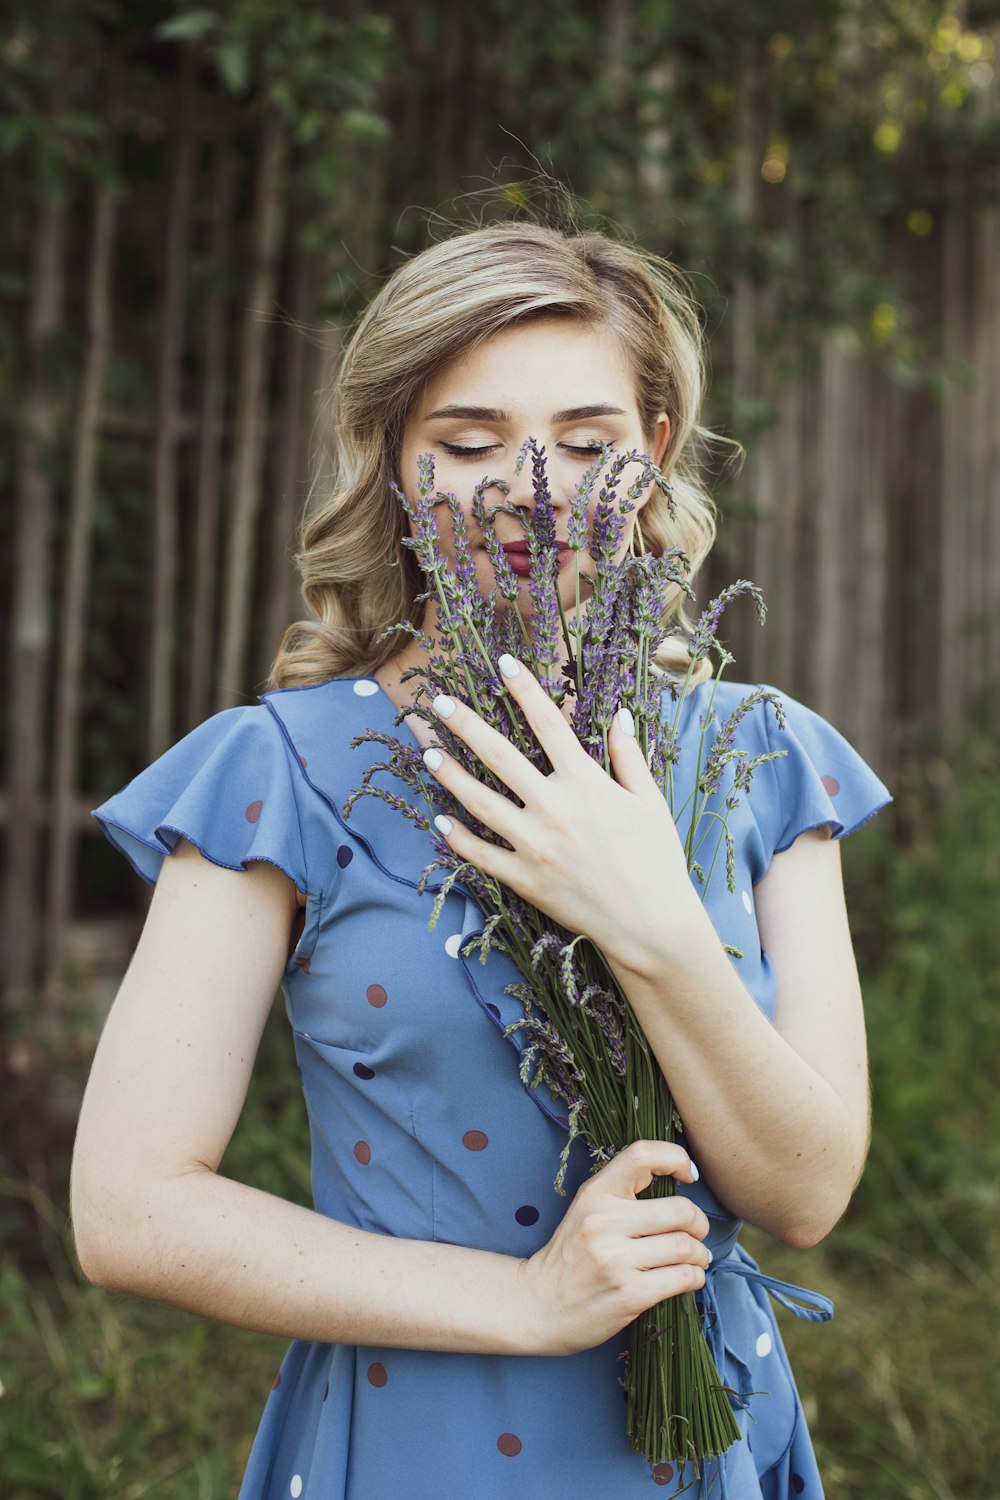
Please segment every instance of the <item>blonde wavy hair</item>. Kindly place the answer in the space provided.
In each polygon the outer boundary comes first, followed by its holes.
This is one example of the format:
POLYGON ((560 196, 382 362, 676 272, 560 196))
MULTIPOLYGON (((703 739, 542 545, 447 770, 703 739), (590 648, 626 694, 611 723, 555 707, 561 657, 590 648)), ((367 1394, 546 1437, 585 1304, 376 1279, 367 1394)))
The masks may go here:
MULTIPOLYGON (((271 670, 268 688, 306 687, 338 676, 369 675, 402 649, 398 634, 376 643, 386 626, 420 616, 415 600, 424 583, 409 550, 401 545, 406 517, 389 484, 398 478, 398 459, 406 422, 425 384, 471 348, 519 321, 560 316, 610 331, 619 339, 633 371, 644 435, 650 443, 659 412, 670 416, 669 443, 660 467, 672 483, 676 517, 656 489, 643 508, 637 546, 656 553, 678 544, 690 559, 692 576, 708 554, 715 537, 714 507, 692 454, 717 439, 698 420, 706 388, 707 360, 699 308, 685 278, 668 262, 596 232, 571 232, 519 220, 462 232, 429 247, 395 270, 369 305, 344 351, 327 403, 327 423, 296 557, 309 618, 287 628, 271 670)), ((687 670, 685 597, 676 589, 664 600, 663 622, 680 630, 661 647, 656 665, 667 672, 687 670)))

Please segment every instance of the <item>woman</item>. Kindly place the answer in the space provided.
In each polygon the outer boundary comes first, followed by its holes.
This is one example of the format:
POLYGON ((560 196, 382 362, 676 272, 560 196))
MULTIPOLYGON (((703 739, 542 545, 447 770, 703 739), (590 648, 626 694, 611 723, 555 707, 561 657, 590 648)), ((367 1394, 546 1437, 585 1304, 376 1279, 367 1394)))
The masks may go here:
MULTIPOLYGON (((341 813, 374 754, 352 736, 392 728, 420 648, 376 640, 387 623, 417 617, 420 590, 389 481, 415 486, 417 456, 433 453, 440 486, 466 498, 485 472, 508 482, 513 509, 497 526, 516 572, 531 489, 514 464, 528 436, 545 445, 561 537, 571 493, 599 447, 650 452, 674 485, 676 521, 655 489, 644 496, 622 544, 659 550, 678 541, 698 565, 712 541, 711 509, 686 453, 698 428, 704 366, 697 313, 670 269, 606 239, 517 223, 459 235, 418 255, 391 278, 363 317, 343 360, 332 407, 333 486, 305 529, 300 564, 313 619, 288 632, 262 704, 215 715, 97 811, 107 834, 157 886, 143 936, 102 1038, 80 1119, 72 1207, 82 1268, 96 1282, 292 1339, 250 1458, 241 1496, 369 1500, 404 1491, 413 1500, 624 1497, 691 1485, 691 1468, 649 1466, 628 1448, 619 1380, 627 1323, 661 1298, 700 1288, 712 1347, 734 1401, 742 1436, 703 1482, 735 1500, 823 1493, 763 1277, 736 1242, 744 1218, 794 1246, 815 1244, 841 1216, 864 1162, 868 1124, 863 1019, 834 842, 884 803, 886 791, 833 729, 790 700, 783 732, 755 713, 740 726, 741 745, 785 754, 762 768, 736 815, 737 895, 720 882, 701 905, 665 803, 649 776, 625 714, 611 729, 615 781, 598 769, 527 669, 503 662, 509 686, 548 751, 554 774, 542 778, 462 702, 439 699, 435 708, 523 804, 488 794, 437 751, 421 718, 405 720, 438 780, 512 847, 483 844, 456 818, 441 825, 449 843, 574 931, 587 932, 610 959, 671 1085, 692 1149, 642 1141, 591 1176, 582 1143, 574 1143, 565 1200, 551 1190, 566 1131, 551 1100, 523 1089, 505 1029, 517 1015, 507 959, 465 960, 460 948, 483 921, 473 902, 454 889, 434 932, 416 882, 431 856, 427 836, 372 797, 341 813), (216 1171, 240 1111, 261 1031, 277 984, 283 984, 312 1127, 315 1212, 220 1177, 216 1171), (673 1174, 684 1191, 663 1201, 637 1198, 655 1174, 673 1174)), ((685 705, 680 768, 692 762, 702 688, 685 705)), ((477 579, 488 590, 490 565, 474 532, 477 579)), ((684 670, 683 640, 660 665, 684 670)), ((682 624, 681 599, 671 598, 664 614, 682 624)), ((829 1315, 808 1293, 806 1316, 829 1315)), ((569 607, 572 569, 559 577, 569 607)))

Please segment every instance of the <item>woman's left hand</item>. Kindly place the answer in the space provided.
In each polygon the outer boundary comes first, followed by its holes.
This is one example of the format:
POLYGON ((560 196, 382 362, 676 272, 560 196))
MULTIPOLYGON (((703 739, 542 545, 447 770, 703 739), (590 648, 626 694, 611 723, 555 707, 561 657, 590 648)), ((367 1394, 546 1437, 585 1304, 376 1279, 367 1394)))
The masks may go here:
POLYGON ((453 698, 436 698, 433 708, 484 765, 521 801, 522 807, 482 783, 441 750, 424 753, 428 768, 468 811, 512 846, 509 850, 482 839, 455 819, 439 820, 437 826, 454 852, 501 882, 574 933, 587 934, 612 961, 633 962, 645 938, 659 928, 658 951, 663 952, 663 922, 670 920, 677 941, 701 905, 688 877, 683 851, 667 802, 648 769, 626 711, 616 714, 608 740, 615 781, 586 753, 565 717, 524 664, 505 656, 501 668, 505 682, 554 769, 543 775, 513 744, 466 705, 453 698))

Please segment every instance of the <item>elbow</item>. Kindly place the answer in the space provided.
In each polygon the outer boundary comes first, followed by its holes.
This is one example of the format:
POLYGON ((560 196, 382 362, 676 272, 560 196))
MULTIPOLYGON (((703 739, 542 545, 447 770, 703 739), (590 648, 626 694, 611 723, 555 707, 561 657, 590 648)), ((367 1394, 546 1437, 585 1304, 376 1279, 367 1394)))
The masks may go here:
POLYGON ((773 1232, 775 1238, 783 1245, 790 1249, 803 1250, 814 1248, 829 1234, 842 1215, 830 1220, 823 1220, 818 1217, 790 1222, 773 1232))
POLYGON ((84 1173, 74 1169, 70 1190, 70 1220, 77 1260, 84 1279, 107 1291, 134 1291, 142 1279, 142 1256, 127 1207, 127 1197, 106 1182, 89 1180, 84 1173))
POLYGON ((121 1263, 120 1237, 115 1231, 114 1225, 94 1209, 91 1201, 85 1201, 78 1185, 74 1183, 71 1193, 70 1219, 77 1262, 83 1276, 88 1282, 105 1290, 122 1290, 121 1279, 121 1263))
POLYGON ((801 1201, 789 1206, 787 1211, 769 1231, 780 1243, 791 1249, 802 1250, 814 1248, 829 1235, 844 1216, 850 1201, 855 1183, 854 1178, 847 1190, 828 1183, 826 1192, 810 1201, 801 1201))

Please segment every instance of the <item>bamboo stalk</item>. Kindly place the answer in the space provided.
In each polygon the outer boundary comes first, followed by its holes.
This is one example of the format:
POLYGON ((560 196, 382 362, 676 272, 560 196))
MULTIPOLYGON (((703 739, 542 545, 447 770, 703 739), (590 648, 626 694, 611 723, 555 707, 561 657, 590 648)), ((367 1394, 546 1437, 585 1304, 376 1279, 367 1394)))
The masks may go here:
MULTIPOLYGON (((67 201, 60 184, 38 186, 38 205, 32 242, 34 250, 26 342, 26 382, 17 459, 17 510, 15 524, 9 672, 9 707, 7 757, 7 788, 10 805, 18 810, 7 831, 4 909, 4 974, 7 993, 14 997, 26 991, 35 979, 38 929, 38 893, 40 796, 44 773, 47 665, 50 645, 51 531, 54 485, 49 467, 62 403, 45 363, 51 341, 62 325, 66 292, 67 201)), ((50 119, 63 114, 70 100, 70 60, 63 46, 52 47, 53 79, 45 106, 50 119)))
POLYGON ((209 265, 202 350, 202 392, 197 472, 187 716, 189 727, 202 721, 209 709, 212 688, 211 670, 214 651, 217 562, 216 546, 221 502, 229 317, 229 295, 225 280, 230 261, 237 171, 237 158, 232 110, 222 109, 213 154, 209 265))
MULTIPOLYGON (((48 1009, 57 1006, 65 953, 65 936, 76 879, 77 828, 76 816, 82 684, 90 558, 90 536, 96 484, 100 403, 112 334, 112 296, 118 183, 107 174, 99 179, 93 195, 93 224, 86 304, 87 342, 76 416, 68 532, 61 589, 62 603, 58 663, 56 675, 50 836, 49 841, 45 988, 48 1009)), ((112 168, 118 161, 118 111, 124 50, 120 44, 110 54, 105 81, 105 162, 112 168)))
POLYGON ((306 326, 315 306, 316 286, 315 264, 307 253, 298 247, 293 258, 289 321, 283 332, 288 353, 282 363, 284 374, 283 411, 274 500, 271 507, 262 649, 272 654, 293 615, 297 576, 289 554, 297 518, 305 497, 304 478, 313 396, 305 390, 309 371, 317 371, 316 351, 310 342, 306 326))
POLYGON ((228 524, 224 609, 216 697, 218 709, 244 701, 250 603, 256 547, 255 531, 262 489, 263 446, 266 429, 267 394, 265 379, 270 342, 269 311, 274 302, 284 221, 283 189, 287 142, 284 128, 274 109, 268 109, 262 117, 255 189, 254 221, 251 237, 252 266, 241 340, 240 375, 234 441, 232 500, 228 524))
POLYGON ((178 418, 181 402, 181 369, 189 234, 195 164, 194 102, 195 98, 195 62, 191 48, 181 46, 174 100, 173 157, 163 270, 158 388, 157 437, 154 464, 154 530, 150 656, 150 688, 147 751, 150 760, 161 754, 170 742, 173 724, 178 526, 177 499, 178 418))

